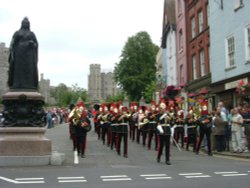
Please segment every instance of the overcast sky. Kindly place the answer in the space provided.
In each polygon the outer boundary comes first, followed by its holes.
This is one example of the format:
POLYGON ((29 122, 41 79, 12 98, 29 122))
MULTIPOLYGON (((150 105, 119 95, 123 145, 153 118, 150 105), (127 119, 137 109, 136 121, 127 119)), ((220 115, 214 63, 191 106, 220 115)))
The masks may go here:
POLYGON ((119 58, 123 47, 129 37, 134 35, 138 32, 145 31, 150 35, 152 40, 156 45, 160 45, 162 29, 163 7, 164 0, 1 0, 0 5, 0 42, 4 42, 8 48, 14 32, 20 29, 22 19, 26 16, 28 17, 31 25, 31 30, 35 33, 39 43, 39 73, 43 73, 45 79, 50 79, 52 86, 56 86, 60 83, 65 83, 68 87, 76 83, 81 87, 87 89, 87 84, 90 64, 101 64, 101 68, 103 72, 113 71, 116 62, 119 62, 119 58))

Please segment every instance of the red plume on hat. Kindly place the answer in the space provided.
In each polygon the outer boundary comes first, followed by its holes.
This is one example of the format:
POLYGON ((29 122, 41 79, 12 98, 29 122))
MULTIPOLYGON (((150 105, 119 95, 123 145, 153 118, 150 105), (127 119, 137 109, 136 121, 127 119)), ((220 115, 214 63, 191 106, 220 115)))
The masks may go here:
POLYGON ((155 111, 156 109, 156 103, 153 99, 151 102, 150 112, 151 111, 155 111))
POLYGON ((206 100, 204 100, 201 105, 201 115, 208 115, 208 101, 206 100))
POLYGON ((106 103, 104 103, 100 106, 102 107, 102 112, 104 112, 108 110, 108 107, 106 103))
POLYGON ((126 106, 122 106, 122 111, 124 112, 128 112, 128 108, 126 106))
POLYGON ((83 101, 80 96, 77 101, 77 106, 78 108, 83 107, 85 106, 83 101))
POLYGON ((115 113, 115 109, 117 111, 116 114, 118 112, 117 105, 116 103, 113 103, 110 105, 110 109, 112 113, 115 113))
POLYGON ((166 104, 164 99, 162 97, 159 102, 159 108, 164 109, 166 109, 166 104))

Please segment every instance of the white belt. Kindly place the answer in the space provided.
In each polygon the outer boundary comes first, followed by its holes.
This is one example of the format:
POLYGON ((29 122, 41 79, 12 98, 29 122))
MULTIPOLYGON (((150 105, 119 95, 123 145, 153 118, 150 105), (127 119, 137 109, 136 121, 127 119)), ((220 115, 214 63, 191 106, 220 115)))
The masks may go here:
POLYGON ((129 125, 126 123, 120 123, 122 124, 117 124, 120 125, 129 125))
POLYGON ((170 126, 170 124, 158 124, 161 126, 170 126))
POLYGON ((188 126, 188 128, 195 128, 197 126, 188 126))

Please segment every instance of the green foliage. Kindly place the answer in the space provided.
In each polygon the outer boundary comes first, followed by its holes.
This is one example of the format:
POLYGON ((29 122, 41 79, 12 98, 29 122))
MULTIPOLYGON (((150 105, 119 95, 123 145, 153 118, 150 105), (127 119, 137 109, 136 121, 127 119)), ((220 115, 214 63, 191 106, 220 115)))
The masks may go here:
POLYGON ((72 85, 71 89, 70 87, 69 89, 65 84, 61 83, 51 91, 51 95, 56 99, 57 103, 57 105, 61 107, 64 106, 69 106, 69 104, 74 103, 74 104, 76 103, 78 98, 81 97, 83 101, 86 101, 87 99, 87 92, 86 90, 81 88, 76 84, 72 85))
POLYGON ((107 103, 118 102, 119 101, 123 101, 124 99, 124 93, 122 92, 117 95, 115 96, 108 96, 106 100, 107 103))
POLYGON ((151 84, 150 84, 146 87, 144 95, 145 101, 147 103, 151 103, 153 95, 156 90, 156 81, 152 81, 151 84))
POLYGON ((152 43, 151 39, 147 32, 138 32, 135 36, 129 37, 122 51, 121 58, 120 62, 115 65, 114 76, 116 81, 128 95, 129 99, 135 101, 139 101, 143 93, 145 93, 147 87, 156 79, 155 75, 156 71, 155 62, 156 55, 159 47, 152 43))

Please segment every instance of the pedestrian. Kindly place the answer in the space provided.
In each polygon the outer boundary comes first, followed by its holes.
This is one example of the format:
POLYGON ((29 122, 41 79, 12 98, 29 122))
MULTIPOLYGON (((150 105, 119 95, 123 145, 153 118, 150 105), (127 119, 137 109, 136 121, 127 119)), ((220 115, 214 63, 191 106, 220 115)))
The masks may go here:
POLYGON ((241 130, 243 122, 243 118, 241 114, 240 115, 239 110, 236 106, 236 108, 234 108, 231 122, 232 126, 232 142, 233 152, 236 153, 242 153, 243 151, 242 145, 241 142, 241 130))
POLYGON ((231 127, 229 123, 229 112, 222 101, 220 101, 217 106, 217 109, 221 110, 220 111, 220 115, 224 122, 227 122, 224 127, 224 142, 223 140, 224 144, 225 150, 229 151, 230 150, 230 146, 229 142, 230 144, 231 132, 231 127))
POLYGON ((50 109, 47 113, 46 117, 47 123, 47 127, 48 129, 52 128, 52 115, 50 109))
POLYGON ((225 120, 221 117, 221 109, 219 108, 217 108, 217 111, 215 113, 215 118, 213 122, 213 123, 215 127, 215 133, 214 131, 215 138, 216 148, 217 152, 221 152, 225 150, 225 143, 224 145, 225 139, 225 126, 227 125, 227 121, 223 121, 225 120))
POLYGON ((249 151, 250 149, 250 108, 249 106, 245 106, 247 107, 244 107, 242 112, 243 122, 243 126, 245 130, 244 130, 247 143, 247 147, 249 151))

